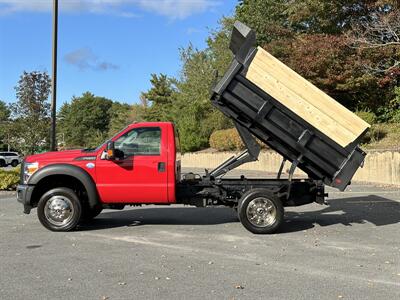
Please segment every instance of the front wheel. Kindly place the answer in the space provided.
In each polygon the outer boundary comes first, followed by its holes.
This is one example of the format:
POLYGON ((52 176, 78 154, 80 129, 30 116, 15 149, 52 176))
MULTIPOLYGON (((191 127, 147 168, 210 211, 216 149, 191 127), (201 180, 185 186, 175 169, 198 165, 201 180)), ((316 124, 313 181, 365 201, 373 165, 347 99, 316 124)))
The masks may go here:
POLYGON ((270 191, 262 189, 254 189, 244 194, 239 203, 238 212, 239 219, 244 227, 251 232, 257 234, 263 234, 274 233, 282 225, 284 218, 284 210, 281 201, 270 191))
POLYGON ((43 195, 39 201, 37 211, 39 219, 43 226, 52 231, 69 231, 75 228, 80 220, 82 212, 82 206, 75 192, 68 188, 61 187, 59 188, 51 189, 43 195))
POLYGON ((13 160, 11 163, 11 166, 15 168, 16 167, 18 166, 19 162, 17 160, 13 160))

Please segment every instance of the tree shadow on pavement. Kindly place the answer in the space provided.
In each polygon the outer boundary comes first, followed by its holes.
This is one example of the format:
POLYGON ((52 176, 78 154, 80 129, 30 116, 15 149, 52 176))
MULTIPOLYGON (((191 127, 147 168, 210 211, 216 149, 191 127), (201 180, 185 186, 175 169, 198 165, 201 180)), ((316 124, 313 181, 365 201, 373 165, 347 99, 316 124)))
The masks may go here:
MULTIPOLYGON (((285 221, 279 232, 286 233, 300 231, 312 228, 317 224, 321 226, 327 226, 341 224, 348 226, 355 224, 371 223, 377 226, 381 226, 395 224, 400 221, 400 202, 395 201, 377 196, 372 195, 368 196, 337 199, 333 199, 329 201, 330 206, 321 206, 322 209, 318 210, 301 212, 297 211, 286 211, 285 216, 285 221)), ((213 225, 238 222, 237 216, 234 210, 230 208, 222 207, 215 208, 209 207, 205 208, 183 207, 156 207, 149 207, 118 211, 108 211, 101 214, 96 218, 90 222, 80 225, 79 230, 97 230, 118 227, 149 225, 153 224, 164 225, 213 225)), ((295 210, 301 210, 300 207, 295 210)))

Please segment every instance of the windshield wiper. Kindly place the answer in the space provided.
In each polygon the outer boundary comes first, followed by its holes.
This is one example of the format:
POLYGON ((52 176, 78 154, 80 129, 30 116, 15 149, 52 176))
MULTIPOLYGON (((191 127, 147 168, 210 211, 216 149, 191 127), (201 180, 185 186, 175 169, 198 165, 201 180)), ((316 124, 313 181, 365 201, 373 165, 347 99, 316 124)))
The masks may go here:
POLYGON ((92 152, 97 149, 95 148, 85 148, 81 150, 83 151, 81 152, 92 152))

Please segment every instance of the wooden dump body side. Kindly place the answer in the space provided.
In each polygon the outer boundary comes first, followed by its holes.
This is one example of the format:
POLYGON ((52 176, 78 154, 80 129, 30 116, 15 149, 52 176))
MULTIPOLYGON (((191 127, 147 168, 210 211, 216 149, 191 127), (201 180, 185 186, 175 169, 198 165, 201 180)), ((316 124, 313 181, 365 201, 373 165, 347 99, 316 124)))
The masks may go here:
POLYGON ((322 91, 263 49, 259 46, 253 53, 252 57, 249 61, 245 77, 307 122, 341 146, 345 147, 352 143, 362 135, 370 126, 370 125, 322 91))
POLYGON ((361 138, 368 129, 369 125, 282 63, 260 48, 251 47, 255 40, 255 33, 242 23, 237 22, 234 27, 230 47, 235 57, 230 67, 223 77, 214 88, 211 99, 214 106, 235 122, 245 127, 248 131, 308 174, 311 179, 322 180, 326 184, 344 190, 357 170, 363 163, 366 154, 358 147, 361 138))

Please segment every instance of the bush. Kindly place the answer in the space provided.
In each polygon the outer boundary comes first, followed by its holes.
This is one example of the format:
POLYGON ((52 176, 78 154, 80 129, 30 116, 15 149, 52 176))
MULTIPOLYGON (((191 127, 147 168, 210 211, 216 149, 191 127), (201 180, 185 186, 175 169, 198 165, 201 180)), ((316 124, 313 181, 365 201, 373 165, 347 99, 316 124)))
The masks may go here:
POLYGON ((399 145, 400 135, 400 123, 387 123, 383 124, 379 123, 371 126, 371 128, 368 132, 363 138, 362 144, 363 143, 365 144, 361 147, 364 147, 371 149, 399 150, 400 144, 399 145))
POLYGON ((400 86, 394 89, 395 98, 390 101, 388 105, 383 106, 379 107, 377 111, 378 119, 377 121, 381 123, 400 123, 400 86))
POLYGON ((244 145, 236 129, 232 128, 233 129, 219 130, 218 130, 212 133, 210 137, 209 142, 211 147, 220 151, 241 150, 243 150, 245 146, 244 145))
MULTIPOLYGON (((244 150, 245 146, 238 132, 235 128, 230 128, 232 129, 220 130, 214 131, 211 135, 209 141, 210 147, 215 149, 219 151, 233 151, 244 150)), ((264 149, 268 149, 268 146, 256 138, 257 143, 264 149)))
POLYGON ((19 182, 20 178, 20 168, 15 168, 15 169, 8 171, 7 171, 0 169, 0 190, 14 190, 19 182))
POLYGON ((395 98, 391 101, 392 109, 393 107, 393 112, 392 117, 390 121, 393 123, 400 123, 400 86, 399 86, 395 88, 395 98))
POLYGON ((375 143, 381 140, 386 137, 387 133, 387 130, 378 124, 374 125, 371 126, 371 127, 362 139, 361 142, 362 144, 375 143))
POLYGON ((355 113, 355 114, 366 122, 372 125, 376 123, 377 119, 376 115, 372 112, 367 110, 357 110, 355 113))
POLYGON ((391 121, 393 123, 400 123, 400 109, 396 111, 393 115, 391 121))

